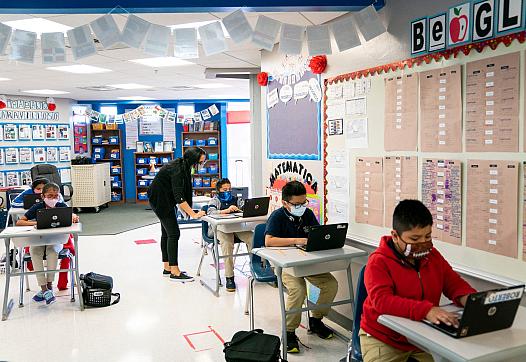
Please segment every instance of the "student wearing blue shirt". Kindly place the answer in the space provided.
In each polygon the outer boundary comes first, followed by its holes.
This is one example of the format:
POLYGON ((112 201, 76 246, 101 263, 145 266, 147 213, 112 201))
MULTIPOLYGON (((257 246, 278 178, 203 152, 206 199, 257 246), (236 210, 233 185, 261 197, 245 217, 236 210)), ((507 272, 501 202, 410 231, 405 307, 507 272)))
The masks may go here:
MULTIPOLYGON (((37 203, 30 208, 16 223, 17 226, 32 226, 36 225, 36 219, 37 211, 44 208, 67 207, 66 203, 60 202, 60 190, 58 185, 54 183, 46 183, 42 190, 42 194, 43 202, 37 203)), ((52 245, 34 246, 30 247, 30 252, 33 265, 34 271, 44 271, 43 264, 44 254, 46 254, 47 270, 53 270, 57 269, 58 255, 63 246, 59 244, 57 245, 52 245)), ((41 286, 41 290, 33 298, 34 301, 39 302, 45 301, 48 305, 52 303, 56 300, 52 290, 52 285, 55 273, 47 273, 45 274, 36 274, 37 282, 41 286)), ((80 220, 77 215, 73 213, 73 222, 76 223, 80 220)))
MULTIPOLYGON (((282 201, 283 207, 274 211, 268 219, 265 234, 265 247, 283 247, 307 244, 308 228, 319 224, 313 212, 307 208, 308 203, 305 186, 297 181, 290 181, 282 188, 282 201)), ((282 276, 283 285, 289 290, 286 305, 287 310, 301 308, 306 296, 306 280, 318 288, 320 292, 317 304, 325 304, 333 302, 337 292, 338 286, 337 281, 331 273, 326 273, 302 277, 295 277, 283 271, 282 276)), ((313 316, 309 318, 309 329, 321 338, 326 339, 333 337, 333 332, 322 322, 322 318, 329 313, 330 307, 311 311, 313 316)), ((287 353, 299 353, 299 346, 295 330, 299 327, 301 320, 301 313, 287 314, 286 320, 287 334, 287 353)))
POLYGON ((49 179, 42 177, 39 178, 37 178, 31 183, 31 188, 27 189, 20 194, 11 202, 11 206, 14 207, 23 207, 24 205, 24 195, 41 194, 42 190, 45 184, 49 183, 49 179))

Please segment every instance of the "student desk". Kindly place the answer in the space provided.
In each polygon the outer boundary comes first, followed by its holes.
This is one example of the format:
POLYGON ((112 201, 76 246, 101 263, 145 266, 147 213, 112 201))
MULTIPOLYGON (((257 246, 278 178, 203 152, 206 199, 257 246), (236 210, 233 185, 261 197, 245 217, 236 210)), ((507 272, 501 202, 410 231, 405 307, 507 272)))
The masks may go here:
MULTIPOLYGON (((432 354, 435 362, 448 361, 460 362, 471 361, 524 361, 526 354, 526 307, 519 306, 515 320, 511 328, 464 338, 457 339, 449 336, 421 322, 389 315, 381 315, 378 319, 379 323, 403 335, 414 345, 432 354)), ((443 308, 449 310, 458 310, 459 308, 449 304, 443 308)))
MULTIPOLYGON (((80 285, 78 263, 78 236, 82 231, 82 224, 76 223, 71 226, 67 227, 44 229, 39 230, 32 226, 27 226, 9 227, 3 230, 0 234, 0 238, 4 239, 6 251, 6 255, 9 256, 9 248, 12 240, 15 247, 20 249, 26 246, 32 246, 56 244, 62 244, 65 242, 59 236, 72 234, 74 239, 75 256, 74 257, 75 263, 68 269, 53 270, 57 272, 69 270, 74 271, 76 280, 70 282, 75 283, 77 287, 78 297, 80 304, 80 309, 84 311, 84 307, 80 285)), ((13 271, 9 262, 6 262, 6 278, 2 314, 2 320, 6 320, 11 310, 13 303, 9 298, 9 293, 10 279, 18 276, 22 278, 26 275, 48 272, 46 271, 19 272, 13 271)), ((21 250, 18 255, 23 256, 21 250)))
MULTIPOLYGON (((211 227, 214 235, 213 256, 216 274, 215 287, 213 287, 208 284, 202 279, 200 280, 201 284, 213 292, 215 296, 219 296, 220 277, 219 268, 219 260, 230 256, 219 256, 219 244, 217 238, 217 229, 225 233, 229 233, 245 231, 252 231, 258 223, 264 223, 268 220, 268 215, 256 217, 244 218, 241 217, 216 219, 210 216, 205 216, 200 220, 207 222, 211 227)), ((236 254, 236 256, 241 256, 250 255, 247 253, 240 254, 236 254)))
POLYGON ((318 309, 325 307, 349 304, 354 308, 354 295, 351 268, 351 262, 353 258, 359 257, 367 255, 368 252, 346 245, 341 248, 314 252, 306 252, 295 247, 275 248, 265 248, 253 249, 252 253, 259 256, 264 259, 268 260, 275 270, 277 276, 281 309, 282 329, 282 337, 283 359, 286 360, 287 356, 286 317, 287 314, 295 313, 318 309), (285 308, 284 292, 282 280, 282 276, 283 268, 288 273, 294 276, 301 277, 318 274, 341 270, 346 270, 350 295, 349 299, 344 300, 322 305, 307 306, 306 308, 287 310, 285 308))

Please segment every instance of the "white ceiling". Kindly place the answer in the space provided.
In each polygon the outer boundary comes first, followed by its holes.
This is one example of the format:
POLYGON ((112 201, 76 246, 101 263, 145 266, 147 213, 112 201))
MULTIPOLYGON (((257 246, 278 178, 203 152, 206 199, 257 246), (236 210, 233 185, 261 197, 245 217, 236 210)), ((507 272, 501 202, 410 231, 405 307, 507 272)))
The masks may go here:
MULTIPOLYGON (((151 57, 137 49, 124 46, 106 50, 98 45, 98 54, 75 62, 70 49, 67 50, 68 63, 59 65, 84 64, 107 68, 113 71, 108 73, 79 75, 49 70, 41 62, 40 45, 37 41, 36 62, 32 64, 10 61, 7 55, 0 56, 0 78, 5 77, 12 80, 0 82, 0 94, 22 95, 21 91, 35 89, 51 89, 71 92, 63 97, 81 100, 114 100, 123 96, 141 96, 159 99, 198 99, 215 98, 228 99, 249 97, 248 81, 227 79, 213 80, 206 80, 204 74, 205 68, 260 68, 260 50, 249 42, 237 44, 228 38, 229 52, 207 57, 203 55, 198 59, 191 60, 192 65, 165 67, 157 69, 129 62, 130 59, 146 58, 151 57), (99 86, 124 83, 137 83, 154 87, 152 89, 140 90, 95 91, 80 89, 80 87, 99 86), (228 88, 175 91, 169 88, 176 86, 189 86, 213 82, 230 85, 228 88)), ((285 12, 283 13, 246 13, 249 22, 255 27, 258 15, 265 15, 282 22, 297 25, 320 25, 346 13, 340 12, 285 12)), ((187 13, 155 14, 135 14, 150 22, 162 25, 173 25, 222 19, 230 13, 187 13)), ((40 17, 73 27, 84 25, 101 16, 100 14, 0 14, 0 22, 40 17)), ((125 26, 126 16, 121 14, 114 14, 114 18, 121 29, 125 26)))

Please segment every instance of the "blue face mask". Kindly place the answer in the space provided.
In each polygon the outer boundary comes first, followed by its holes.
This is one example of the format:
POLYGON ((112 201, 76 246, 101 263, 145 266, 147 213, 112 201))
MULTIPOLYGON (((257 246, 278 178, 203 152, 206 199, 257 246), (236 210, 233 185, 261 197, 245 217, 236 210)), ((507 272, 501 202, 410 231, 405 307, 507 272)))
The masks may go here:
POLYGON ((219 192, 218 196, 220 201, 225 202, 229 202, 232 198, 232 192, 230 191, 226 191, 224 192, 219 192))
POLYGON ((303 206, 295 207, 297 206, 292 206, 290 212, 293 216, 300 217, 304 214, 307 208, 308 207, 301 205, 303 206))

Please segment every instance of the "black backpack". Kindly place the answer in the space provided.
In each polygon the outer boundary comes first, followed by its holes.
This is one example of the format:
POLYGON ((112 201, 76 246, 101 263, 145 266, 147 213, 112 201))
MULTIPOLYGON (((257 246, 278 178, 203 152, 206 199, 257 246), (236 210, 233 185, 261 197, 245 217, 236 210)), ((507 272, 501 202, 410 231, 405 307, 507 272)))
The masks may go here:
POLYGON ((235 333, 230 342, 226 342, 224 345, 225 360, 228 362, 276 362, 283 361, 280 357, 280 338, 273 335, 264 334, 262 329, 256 329, 251 331, 240 331, 235 333))

